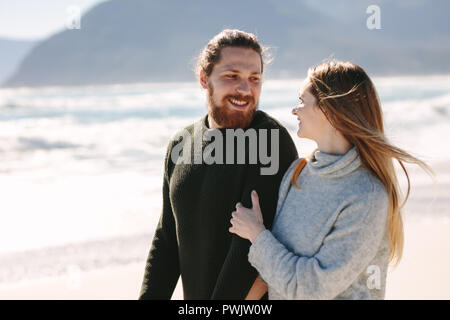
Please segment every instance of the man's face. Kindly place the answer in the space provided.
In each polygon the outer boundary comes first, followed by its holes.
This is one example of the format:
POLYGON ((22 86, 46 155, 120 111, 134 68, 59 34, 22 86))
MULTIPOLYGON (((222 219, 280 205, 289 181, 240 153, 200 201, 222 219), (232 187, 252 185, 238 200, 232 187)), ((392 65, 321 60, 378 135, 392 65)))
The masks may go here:
POLYGON ((261 89, 262 77, 261 70, 262 68, 260 55, 252 49, 235 47, 224 47, 221 52, 221 58, 215 65, 209 77, 202 73, 200 79, 203 88, 208 89, 208 112, 210 123, 210 127, 223 128, 245 128, 249 126, 253 118, 254 113, 257 108, 261 89))

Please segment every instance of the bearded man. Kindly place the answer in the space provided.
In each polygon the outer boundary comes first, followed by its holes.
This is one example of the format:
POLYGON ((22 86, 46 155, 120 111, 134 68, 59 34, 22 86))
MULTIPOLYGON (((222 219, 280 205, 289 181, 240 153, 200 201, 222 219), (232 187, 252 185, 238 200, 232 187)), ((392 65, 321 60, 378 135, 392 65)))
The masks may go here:
POLYGON ((263 49, 255 35, 238 30, 224 30, 209 41, 199 56, 197 74, 201 85, 207 92, 207 114, 197 122, 185 128, 170 141, 166 152, 163 186, 163 204, 162 211, 145 267, 145 272, 139 299, 170 299, 180 276, 182 280, 184 299, 251 299, 250 289, 258 285, 258 274, 248 261, 250 242, 229 232, 231 213, 238 203, 251 208, 251 191, 256 190, 261 200, 260 205, 266 228, 270 229, 276 210, 279 184, 289 166, 298 156, 295 145, 286 129, 277 121, 258 108, 264 66, 263 49), (270 158, 276 160, 275 170, 263 171, 267 165, 267 155, 254 161, 256 152, 263 153, 271 150, 270 158), (229 130, 235 130, 248 138, 240 148, 236 147, 236 135, 229 135, 229 130), (216 161, 204 159, 206 149, 216 161), (228 161, 216 157, 221 152, 228 161), (214 135, 214 141, 204 137, 214 135), (213 153, 210 146, 215 143, 213 153), (187 154, 192 161, 186 161, 187 154))

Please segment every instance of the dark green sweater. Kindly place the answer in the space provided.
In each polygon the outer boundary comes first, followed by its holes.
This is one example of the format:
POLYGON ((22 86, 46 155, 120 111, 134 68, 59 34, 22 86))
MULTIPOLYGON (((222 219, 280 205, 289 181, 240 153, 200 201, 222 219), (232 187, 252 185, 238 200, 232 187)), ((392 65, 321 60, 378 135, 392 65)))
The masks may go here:
MULTIPOLYGON (((261 165, 259 156, 257 165, 249 163, 249 139, 245 139, 246 164, 236 164, 237 145, 234 150, 235 159, 234 164, 226 164, 226 149, 223 150, 223 164, 194 164, 175 163, 171 157, 172 149, 182 141, 181 137, 173 139, 169 144, 166 155, 163 188, 163 208, 148 257, 139 299, 170 299, 181 274, 185 299, 244 299, 257 276, 257 272, 248 261, 250 242, 229 232, 231 213, 238 201, 247 207, 251 207, 250 192, 254 189, 258 192, 265 225, 267 229, 271 227, 276 208, 280 182, 289 165, 298 157, 296 148, 287 130, 275 120, 258 109, 249 127, 256 129, 259 146, 260 137, 258 129, 269 129, 268 149, 270 155, 270 129, 279 129, 279 169, 275 175, 262 175, 260 169, 271 165, 261 165)), ((207 115, 197 123, 185 128, 192 134, 199 134, 200 130, 194 132, 194 128, 201 128, 201 135, 208 129, 207 115)), ((191 138, 191 157, 200 156, 194 147, 191 138)), ((227 144, 225 129, 216 129, 223 133, 224 146, 227 144)), ((202 142, 202 149, 216 140, 202 142)))

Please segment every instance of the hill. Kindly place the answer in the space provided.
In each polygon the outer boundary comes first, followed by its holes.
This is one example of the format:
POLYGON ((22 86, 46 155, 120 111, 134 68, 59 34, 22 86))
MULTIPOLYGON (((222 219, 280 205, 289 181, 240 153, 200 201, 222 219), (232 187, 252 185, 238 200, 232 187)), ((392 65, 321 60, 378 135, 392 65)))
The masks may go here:
POLYGON ((257 34, 262 43, 271 46, 275 59, 268 71, 270 77, 299 77, 305 75, 307 67, 317 63, 330 56, 340 59, 351 60, 363 66, 373 75, 450 73, 450 23, 446 15, 450 8, 450 2, 443 0, 354 1, 350 0, 337 1, 327 0, 319 2, 308 0, 246 0, 213 1, 207 0, 186 1, 180 0, 161 1, 153 0, 109 0, 94 7, 81 18, 81 30, 64 30, 37 44, 23 60, 16 73, 5 82, 5 86, 77 85, 157 81, 184 81, 194 80, 193 67, 197 54, 210 38, 224 28, 237 28, 257 34), (372 4, 378 4, 381 10, 381 30, 369 30, 366 26, 367 15, 366 8, 372 4))

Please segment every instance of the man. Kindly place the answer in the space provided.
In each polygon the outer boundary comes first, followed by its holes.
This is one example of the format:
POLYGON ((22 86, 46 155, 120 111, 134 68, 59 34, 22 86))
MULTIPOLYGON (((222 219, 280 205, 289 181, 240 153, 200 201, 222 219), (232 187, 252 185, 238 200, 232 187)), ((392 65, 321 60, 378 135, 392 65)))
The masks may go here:
POLYGON ((237 30, 225 30, 212 38, 200 55, 198 62, 198 74, 201 86, 208 91, 208 113, 199 121, 186 128, 169 143, 166 156, 163 189, 163 208, 148 257, 140 295, 140 299, 170 299, 181 274, 185 299, 244 299, 257 278, 257 272, 248 262, 249 241, 229 233, 231 214, 237 203, 250 207, 250 192, 255 189, 261 198, 260 205, 267 228, 271 227, 276 208, 279 185, 286 169, 298 156, 295 146, 287 130, 264 112, 257 110, 262 81, 263 69, 262 48, 254 35, 237 30), (234 144, 239 133, 247 138, 240 148, 234 144), (270 157, 276 164, 267 169, 267 150, 271 150, 270 157), (254 160, 259 150, 260 160, 254 160))

